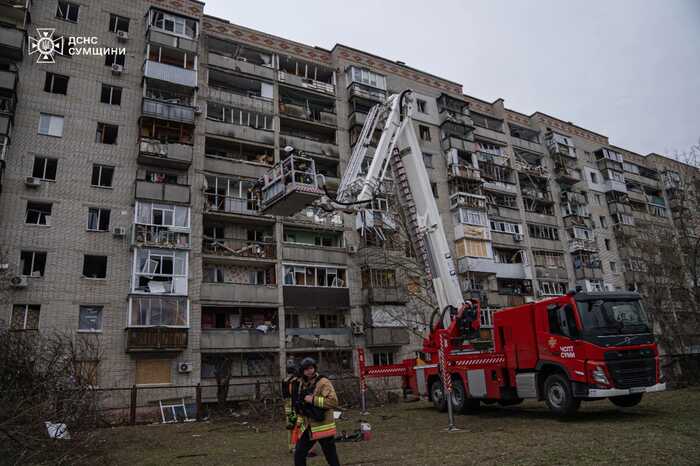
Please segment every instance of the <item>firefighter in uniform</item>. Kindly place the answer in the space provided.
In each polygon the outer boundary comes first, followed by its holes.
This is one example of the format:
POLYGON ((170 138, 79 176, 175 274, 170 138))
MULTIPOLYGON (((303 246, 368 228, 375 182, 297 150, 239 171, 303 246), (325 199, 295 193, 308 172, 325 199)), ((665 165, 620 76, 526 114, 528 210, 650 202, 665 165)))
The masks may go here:
POLYGON ((327 462, 330 466, 340 466, 335 443, 336 428, 333 411, 338 405, 338 400, 334 387, 328 379, 318 374, 316 361, 309 357, 302 359, 301 366, 302 374, 299 394, 293 405, 303 419, 305 427, 296 445, 294 456, 294 466, 306 466, 306 458, 308 453, 317 441, 319 442, 327 462))
POLYGON ((284 407, 286 422, 286 429, 289 431, 288 436, 288 447, 290 452, 293 452, 300 433, 300 419, 294 410, 293 405, 293 400, 298 394, 301 382, 299 378, 299 367, 297 362, 290 358, 287 362, 286 373, 288 374, 282 383, 282 394, 284 402, 284 407))

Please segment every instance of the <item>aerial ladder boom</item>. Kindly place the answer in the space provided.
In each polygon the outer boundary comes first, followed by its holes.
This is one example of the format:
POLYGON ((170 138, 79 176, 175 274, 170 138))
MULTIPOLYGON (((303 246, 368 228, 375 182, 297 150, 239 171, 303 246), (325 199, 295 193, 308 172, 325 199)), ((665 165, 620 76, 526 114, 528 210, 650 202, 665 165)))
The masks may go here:
POLYGON ((385 103, 376 105, 369 112, 341 181, 336 196, 332 197, 325 188, 323 177, 315 173, 313 160, 296 153, 292 147, 284 148, 290 155, 274 167, 259 182, 262 211, 276 215, 290 215, 313 202, 316 207, 330 213, 340 211, 357 214, 358 224, 363 230, 373 222, 372 201, 382 192, 387 171, 391 167, 399 203, 406 219, 408 234, 414 250, 433 286, 441 318, 442 328, 455 330, 455 317, 459 316, 461 321, 478 319, 477 315, 463 316, 465 309, 472 307, 470 302, 464 302, 453 260, 413 124, 415 105, 411 90, 389 96, 385 103), (368 156, 376 129, 381 129, 382 133, 366 172, 362 173, 364 163, 368 156), (326 195, 322 196, 322 187, 326 195))

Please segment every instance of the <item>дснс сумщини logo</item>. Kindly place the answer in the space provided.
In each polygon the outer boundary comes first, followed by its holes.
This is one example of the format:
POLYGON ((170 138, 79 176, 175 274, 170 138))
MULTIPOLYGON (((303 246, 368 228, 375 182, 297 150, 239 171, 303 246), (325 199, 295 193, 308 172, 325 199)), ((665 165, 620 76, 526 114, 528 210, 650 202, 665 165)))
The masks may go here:
POLYGON ((30 36, 29 39, 29 49, 28 51, 29 55, 36 53, 38 54, 37 63, 55 63, 54 56, 56 54, 63 55, 63 37, 55 38, 53 36, 55 29, 51 28, 36 28, 38 36, 37 38, 30 36))

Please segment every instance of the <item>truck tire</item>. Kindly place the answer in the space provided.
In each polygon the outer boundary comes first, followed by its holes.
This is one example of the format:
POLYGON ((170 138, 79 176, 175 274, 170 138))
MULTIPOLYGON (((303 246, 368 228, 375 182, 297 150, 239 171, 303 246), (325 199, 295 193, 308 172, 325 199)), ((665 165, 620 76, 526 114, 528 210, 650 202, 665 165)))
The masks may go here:
POLYGON ((579 408, 581 400, 574 398, 570 383, 567 378, 559 374, 552 374, 547 377, 544 384, 545 396, 545 401, 550 411, 556 415, 561 417, 573 415, 579 408))
POLYGON ((641 401, 643 397, 643 393, 639 393, 637 394, 633 394, 620 396, 610 397, 609 399, 615 406, 622 407, 626 408, 631 407, 638 405, 641 401))
POLYGON ((445 395, 442 389, 442 382, 439 380, 434 380, 430 385, 430 399, 433 400, 433 405, 439 412, 444 413, 447 409, 447 403, 445 403, 445 395))
POLYGON ((456 412, 463 414, 471 414, 478 410, 480 406, 480 400, 472 398, 469 398, 461 378, 457 377, 453 379, 453 392, 452 396, 453 408, 456 412))

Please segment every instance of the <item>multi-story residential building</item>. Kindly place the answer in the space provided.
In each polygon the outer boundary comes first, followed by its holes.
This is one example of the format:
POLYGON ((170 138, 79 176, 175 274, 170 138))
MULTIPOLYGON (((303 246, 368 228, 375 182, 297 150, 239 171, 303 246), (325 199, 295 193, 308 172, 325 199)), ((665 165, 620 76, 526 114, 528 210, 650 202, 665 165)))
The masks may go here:
MULTIPOLYGON (((99 339, 102 350, 98 381, 103 387, 142 384, 183 385, 212 382, 217 363, 226 357, 233 377, 243 383, 276 376, 289 356, 315 355, 326 372, 353 371, 354 347, 367 347, 370 363, 390 363, 417 350, 425 323, 413 315, 429 315, 432 309, 416 296, 421 273, 405 264, 414 259, 391 207, 396 205, 389 180, 385 197, 374 201, 374 229, 356 232, 355 219, 347 215, 319 216, 311 208, 291 217, 264 215, 251 191, 256 179, 284 157, 287 145, 299 150, 332 191, 337 185, 370 108, 391 93, 408 88, 416 90, 418 113, 414 123, 466 296, 479 297, 488 309, 518 304, 578 287, 589 290, 636 288, 632 271, 638 253, 626 241, 644 221, 672 225, 661 175, 669 171, 662 156, 644 157, 611 145, 607 137, 538 112, 528 116, 506 108, 502 99, 490 103, 465 95, 461 85, 341 44, 327 50, 294 42, 203 14, 204 4, 194 1, 38 2, 2 0, 0 6, 0 154, 4 170, 0 200, 0 243, 11 283, 0 309, 3 324, 13 330, 60 329, 99 339), (53 28, 57 37, 93 36, 100 46, 126 50, 104 56, 56 54, 54 63, 39 63, 22 51, 37 28, 53 28)), ((232 387, 232 397, 247 395, 232 387)))

